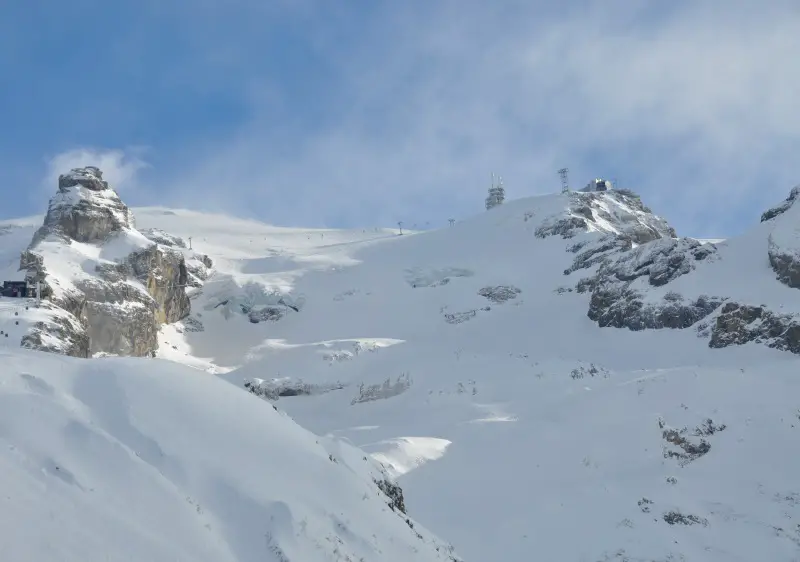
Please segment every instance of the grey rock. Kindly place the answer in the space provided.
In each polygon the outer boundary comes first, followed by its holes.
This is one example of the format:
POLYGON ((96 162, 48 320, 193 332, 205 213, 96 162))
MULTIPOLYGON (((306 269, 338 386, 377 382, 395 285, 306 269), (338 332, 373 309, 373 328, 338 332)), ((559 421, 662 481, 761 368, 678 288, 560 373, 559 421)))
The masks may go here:
POLYGON ((30 248, 34 247, 42 240, 50 236, 55 236, 65 240, 71 239, 83 243, 94 243, 103 241, 110 235, 123 229, 133 227, 133 217, 131 211, 120 199, 116 192, 101 179, 102 175, 95 167, 78 168, 59 178, 59 191, 51 198, 44 222, 34 236, 30 248))
POLYGON ((185 332, 199 333, 204 331, 204 326, 200 320, 192 316, 188 316, 182 320, 184 327, 185 332))
POLYGON ((768 251, 769 262, 779 281, 792 288, 796 288, 800 289, 800 256, 796 252, 784 250, 770 243, 768 251))
POLYGON ((133 216, 128 208, 102 178, 102 173, 95 167, 74 169, 59 178, 59 191, 51 200, 43 225, 37 230, 29 247, 20 257, 20 266, 29 281, 41 283, 43 306, 53 308, 52 320, 36 324, 23 339, 22 346, 84 357, 98 353, 152 357, 158 346, 157 335, 160 324, 176 322, 190 314, 190 302, 185 290, 189 280, 189 273, 182 253, 176 249, 181 247, 181 239, 160 231, 148 231, 151 237, 168 243, 163 245, 154 244, 113 263, 101 261, 94 266, 96 277, 74 279, 74 286, 53 290, 60 280, 49 277, 46 261, 37 250, 38 245, 46 239, 68 243, 72 240, 89 244, 102 243, 124 230, 133 228, 133 216))
POLYGON ((568 250, 572 252, 579 252, 574 259, 572 265, 564 271, 565 276, 577 271, 583 269, 588 269, 597 265, 609 263, 616 255, 629 250, 632 248, 632 240, 626 236, 614 235, 604 235, 594 244, 587 242, 573 245, 568 250))
POLYGON ((651 286, 662 286, 685 274, 689 273, 695 266, 696 262, 706 259, 716 253, 717 249, 712 243, 704 245, 691 238, 662 238, 637 247, 624 253, 612 264, 607 264, 602 267, 599 275, 609 276, 621 281, 630 281, 646 275, 651 286))
POLYGON ((521 291, 518 287, 501 285, 499 286, 482 287, 478 292, 479 295, 484 297, 496 304, 500 304, 517 298, 521 291))
MULTIPOLYGON (((21 347, 25 348, 62 354, 82 358, 90 358, 90 343, 85 324, 85 316, 77 317, 70 314, 55 314, 51 316, 47 322, 36 322, 21 339, 21 347)), ((42 300, 41 308, 52 309, 58 308, 55 304, 42 300)))
POLYGON ((211 261, 207 256, 203 255, 192 259, 186 260, 185 265, 187 269, 189 278, 188 283, 190 286, 197 287, 203 286, 203 282, 211 275, 211 261))
POLYGON ((143 283, 156 305, 156 319, 160 324, 177 322, 188 315, 191 310, 190 301, 185 291, 188 278, 188 272, 183 254, 177 251, 155 245, 145 249, 131 254, 126 260, 130 265, 134 276, 143 283))
POLYGON ((751 342, 760 343, 772 348, 789 351, 795 354, 800 354, 800 320, 795 315, 774 313, 763 306, 746 305, 731 302, 724 305, 712 326, 709 346, 713 348, 721 348, 733 345, 740 345, 751 342))
POLYGON ((567 239, 588 231, 591 224, 599 232, 611 233, 607 225, 613 225, 614 233, 623 235, 634 243, 641 244, 661 238, 669 238, 677 236, 674 229, 662 218, 655 215, 643 204, 639 198, 631 193, 617 190, 610 190, 598 192, 570 192, 570 205, 564 214, 545 220, 534 232, 535 236, 542 238, 557 236, 567 239), (613 208, 613 213, 608 210, 613 208))
POLYGON ((257 323, 265 321, 270 321, 274 322, 279 320, 286 314, 288 309, 286 307, 268 306, 267 307, 256 309, 252 309, 246 312, 248 314, 248 318, 251 323, 257 323))
POLYGON ((773 219, 782 214, 793 205, 800 195, 800 184, 791 190, 789 196, 779 205, 764 212, 761 217, 761 222, 765 222, 773 219))
POLYGON ((582 232, 588 230, 588 223, 585 218, 574 216, 558 219, 557 221, 539 226, 534 233, 537 238, 544 238, 552 236, 560 236, 565 239, 574 237, 578 232, 582 232))
POLYGON ((626 287, 607 286, 595 289, 591 296, 588 317, 603 327, 626 328, 635 331, 650 329, 683 329, 691 326, 717 309, 725 301, 722 299, 702 296, 695 300, 686 302, 682 299, 670 296, 657 303, 645 303, 642 294, 626 287))
POLYGON ((154 228, 139 231, 150 240, 160 245, 175 248, 187 248, 186 242, 180 237, 172 235, 160 229, 154 228))
POLYGON ((125 303, 122 307, 116 303, 88 301, 86 311, 91 354, 104 353, 116 355, 141 357, 150 355, 159 347, 157 338, 159 325, 156 319, 153 305, 125 303))
POLYGON ((108 182, 102 179, 102 171, 98 168, 94 166, 88 166, 81 168, 74 168, 69 173, 60 175, 58 181, 58 186, 60 191, 64 191, 72 187, 81 186, 93 191, 101 191, 109 188, 108 182))

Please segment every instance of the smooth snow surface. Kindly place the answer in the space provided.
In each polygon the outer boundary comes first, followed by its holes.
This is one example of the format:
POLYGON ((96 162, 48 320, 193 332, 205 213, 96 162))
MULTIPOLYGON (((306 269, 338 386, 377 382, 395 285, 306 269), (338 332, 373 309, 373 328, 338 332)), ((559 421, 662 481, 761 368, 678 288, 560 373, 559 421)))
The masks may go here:
POLYGON ((0 558, 5 561, 68 562, 142 561, 155 562, 253 562, 386 560, 396 562, 450 560, 448 547, 392 509, 372 479, 382 477, 376 467, 359 451, 338 440, 317 438, 264 402, 216 378, 165 361, 115 358, 80 360, 24 350, 0 351, 0 502, 0 558))

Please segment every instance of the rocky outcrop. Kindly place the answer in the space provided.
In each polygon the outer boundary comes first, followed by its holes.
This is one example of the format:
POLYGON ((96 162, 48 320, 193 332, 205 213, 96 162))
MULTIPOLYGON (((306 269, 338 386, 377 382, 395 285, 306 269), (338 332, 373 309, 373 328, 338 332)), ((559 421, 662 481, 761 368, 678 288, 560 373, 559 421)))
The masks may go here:
POLYGON ((121 303, 89 301, 87 305, 87 331, 90 343, 90 355, 101 354, 142 357, 153 355, 158 347, 158 333, 159 325, 155 318, 153 306, 137 302, 121 303))
POLYGON ((768 256, 769 262, 779 281, 792 288, 800 288, 800 208, 792 208, 800 196, 800 186, 796 186, 781 204, 765 212, 762 216, 762 222, 771 222, 772 228, 768 238, 768 256))
POLYGON ((775 244, 770 240, 768 252, 769 262, 779 281, 792 288, 800 289, 800 255, 794 251, 788 251, 775 244))
POLYGON ((765 222, 773 219, 784 213, 790 208, 791 208, 800 195, 800 184, 791 189, 789 196, 780 204, 764 212, 761 216, 761 222, 765 222))
POLYGON ((697 262, 715 258, 717 250, 713 244, 700 244, 697 240, 686 238, 660 238, 637 246, 627 234, 605 235, 596 241, 572 246, 569 250, 577 253, 572 266, 564 271, 567 276, 577 271, 595 268, 595 274, 580 280, 575 287, 580 292, 591 292, 588 316, 602 327, 626 328, 634 330, 672 328, 681 329, 689 327, 715 310, 726 299, 706 296, 693 300, 687 300, 677 293, 669 292, 659 301, 646 299, 642 292, 633 287, 633 283, 639 279, 647 281, 645 286, 660 287, 694 270, 697 262))
POLYGON ((800 320, 794 315, 774 313, 763 306, 744 305, 736 303, 727 303, 722 308, 711 328, 711 338, 708 346, 715 348, 721 348, 733 345, 740 345, 751 342, 763 344, 773 348, 800 354, 800 320))
POLYGON ((545 220, 534 233, 539 237, 558 236, 568 238, 594 231, 600 236, 586 237, 566 249, 575 255, 571 266, 564 270, 564 276, 583 271, 592 272, 578 281, 575 287, 579 293, 591 292, 588 316, 600 326, 636 330, 669 328, 678 329, 687 328, 710 314, 724 302, 724 298, 705 296, 690 300, 672 291, 660 299, 645 298, 646 287, 661 287, 692 271, 698 262, 716 258, 717 248, 712 244, 703 244, 691 238, 678 238, 673 228, 663 219, 653 214, 633 191, 611 190, 606 192, 571 193, 569 206, 564 213, 545 220))
POLYGON ((176 248, 187 248, 186 242, 180 237, 172 235, 160 229, 155 228, 151 228, 140 231, 144 235, 150 240, 160 245, 176 248))
POLYGON ((131 267, 133 275, 144 284, 156 307, 156 320, 160 323, 174 323, 188 315, 191 309, 190 302, 185 290, 188 278, 188 273, 183 254, 170 249, 154 245, 141 251, 133 253, 126 259, 131 267))
POLYGON ((133 226, 132 213, 106 181, 102 180, 102 172, 95 167, 73 169, 70 173, 59 176, 59 192, 51 199, 44 223, 34 236, 32 247, 48 236, 58 236, 64 239, 85 243, 93 243, 104 240, 111 234, 133 226))
POLYGON ((86 328, 85 308, 82 316, 77 317, 47 301, 43 301, 40 307, 51 312, 48 316, 48 320, 35 323, 22 338, 21 347, 29 349, 58 353, 81 358, 87 358, 91 356, 89 335, 86 328))
POLYGON ((635 244, 641 244, 661 238, 676 237, 674 229, 662 218, 655 215, 641 201, 637 195, 630 191, 610 190, 601 192, 570 192, 569 203, 563 213, 545 219, 534 232, 535 236, 542 238, 557 236, 567 239, 588 231, 593 231, 624 236, 635 244))
MULTIPOLYGON (((665 285, 675 279, 692 271, 698 261, 705 260, 716 254, 717 248, 712 244, 701 244, 696 240, 688 238, 663 238, 635 247, 629 246, 629 240, 623 236, 623 240, 617 242, 618 256, 615 260, 609 259, 602 261, 596 276, 602 281, 617 281, 628 282, 645 276, 648 284, 656 287, 665 285)), ((576 259, 580 260, 584 257, 580 255, 576 259)), ((603 247, 608 245, 604 242, 603 247)))
MULTIPOLYGON (((103 354, 142 356, 153 355, 158 346, 158 331, 161 324, 175 322, 189 315, 191 306, 186 291, 190 275, 182 250, 185 246, 181 239, 160 231, 148 231, 145 236, 133 228, 133 215, 114 190, 103 180, 101 171, 94 167, 75 169, 59 177, 59 191, 51 200, 46 218, 34 236, 30 246, 21 256, 20 268, 32 284, 40 283, 42 299, 54 310, 48 321, 37 324, 23 340, 23 346, 82 357, 103 354), (64 265, 65 255, 79 263, 64 265), (83 250, 92 245, 98 250, 83 250)), ((207 273, 203 258, 196 258, 199 274, 207 273)))
POLYGON ((723 303, 724 299, 702 296, 697 299, 689 301, 676 293, 668 293, 661 301, 647 302, 641 292, 621 287, 600 287, 592 292, 588 314, 589 318, 598 323, 600 327, 625 328, 636 331, 648 329, 685 329, 709 315, 723 303))

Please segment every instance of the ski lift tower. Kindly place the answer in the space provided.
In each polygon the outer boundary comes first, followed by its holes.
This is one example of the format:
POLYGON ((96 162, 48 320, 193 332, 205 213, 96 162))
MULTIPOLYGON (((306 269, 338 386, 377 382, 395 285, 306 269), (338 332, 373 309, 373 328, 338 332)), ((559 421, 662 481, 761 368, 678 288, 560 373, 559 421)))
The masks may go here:
POLYGON ((559 175, 561 179, 562 189, 562 193, 565 193, 569 191, 568 182, 568 168, 564 168, 558 170, 559 175))

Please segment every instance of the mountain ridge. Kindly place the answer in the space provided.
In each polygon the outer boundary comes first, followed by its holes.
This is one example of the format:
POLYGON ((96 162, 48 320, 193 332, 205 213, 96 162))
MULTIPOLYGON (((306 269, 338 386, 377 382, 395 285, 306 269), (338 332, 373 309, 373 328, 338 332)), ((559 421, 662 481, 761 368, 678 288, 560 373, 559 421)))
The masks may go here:
MULTIPOLYGON (((630 191, 554 194, 506 202, 489 211, 437 231, 403 234, 391 229, 289 229, 178 209, 134 208, 137 228, 166 247, 207 257, 214 267, 191 287, 191 312, 180 320, 159 326, 156 358, 134 360, 154 374, 172 372, 169 361, 194 367, 198 389, 210 389, 209 380, 237 387, 243 400, 285 413, 315 434, 356 446, 403 489, 404 502, 421 524, 451 541, 464 559, 524 562, 532 559, 748 562, 769 553, 771 560, 793 562, 800 540, 794 475, 800 467, 791 454, 798 424, 795 330, 800 307, 791 279, 795 265, 795 193, 742 236, 711 242, 680 236, 630 191)), ((117 358, 82 361, 91 366, 117 358)), ((34 306, 20 315, 40 314, 34 306)))

